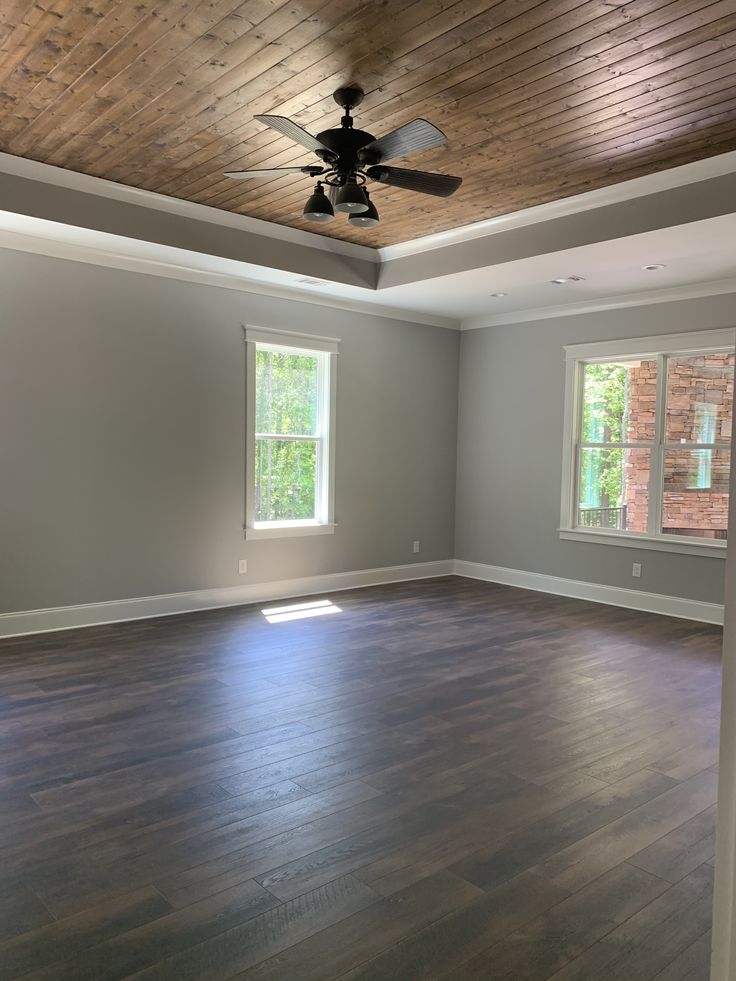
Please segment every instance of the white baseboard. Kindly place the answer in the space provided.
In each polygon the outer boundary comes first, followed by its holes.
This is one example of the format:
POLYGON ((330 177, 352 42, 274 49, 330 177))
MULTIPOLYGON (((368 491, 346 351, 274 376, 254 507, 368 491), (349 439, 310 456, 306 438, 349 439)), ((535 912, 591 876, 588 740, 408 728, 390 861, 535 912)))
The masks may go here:
POLYGON ((20 612, 0 614, 0 638, 164 616, 225 607, 242 605, 397 582, 431 578, 453 574, 453 559, 324 575, 231 587, 226 587, 20 612))
POLYGON ((715 624, 723 625, 724 605, 631 589, 603 585, 456 559, 454 565, 455 575, 536 591, 641 611, 715 624))
POLYGON ((9 637, 222 608, 390 583, 455 575, 588 601, 715 624, 723 624, 723 605, 634 590, 596 584, 461 560, 437 561, 339 573, 231 587, 225 587, 12 613, 0 614, 0 637, 9 637))

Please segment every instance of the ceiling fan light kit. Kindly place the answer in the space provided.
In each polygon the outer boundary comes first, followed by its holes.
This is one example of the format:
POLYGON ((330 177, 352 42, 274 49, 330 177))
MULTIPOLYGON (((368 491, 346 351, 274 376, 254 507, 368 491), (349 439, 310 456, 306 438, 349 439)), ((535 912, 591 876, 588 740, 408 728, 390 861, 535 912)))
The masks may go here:
POLYGON ((368 208, 365 212, 352 214, 348 217, 348 221, 352 226, 362 228, 369 227, 373 227, 379 224, 379 217, 377 209, 371 200, 368 191, 364 190, 365 196, 368 202, 368 208))
POLYGON ((335 199, 334 210, 345 213, 352 214, 364 212, 368 211, 368 201, 362 188, 354 181, 348 181, 339 188, 335 199))
POLYGON ((334 220, 334 210, 331 202, 325 193, 321 182, 318 182, 313 193, 307 201, 303 212, 303 216, 306 220, 314 222, 325 223, 334 220))
POLYGON ((333 220, 335 211, 347 214, 349 223, 356 227, 373 227, 379 223, 378 211, 370 199, 365 186, 368 181, 440 197, 448 197, 458 189, 462 182, 462 178, 384 165, 386 161, 446 143, 446 136, 425 119, 416 119, 379 138, 370 133, 354 128, 351 112, 364 98, 364 91, 355 85, 336 89, 333 98, 345 111, 339 128, 326 130, 314 136, 286 117, 262 115, 254 117, 312 152, 321 160, 321 165, 226 172, 225 176, 236 179, 301 174, 320 178, 304 208, 303 215, 307 221, 325 223, 333 220), (329 187, 329 197, 325 193, 323 184, 329 187))

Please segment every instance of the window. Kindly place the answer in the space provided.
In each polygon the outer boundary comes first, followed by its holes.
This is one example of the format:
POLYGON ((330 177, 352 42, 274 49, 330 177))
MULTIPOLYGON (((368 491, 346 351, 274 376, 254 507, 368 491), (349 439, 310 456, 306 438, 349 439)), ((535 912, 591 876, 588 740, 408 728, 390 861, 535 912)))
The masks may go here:
POLYGON ((334 398, 337 340, 248 327, 246 331, 247 355, 247 453, 246 538, 276 537, 333 532, 334 528, 333 502, 334 470, 334 398))
POLYGON ((707 331, 701 333, 589 345, 573 345, 567 348, 566 434, 560 536, 714 555, 724 552, 727 535, 728 493, 734 378, 734 339, 732 331, 707 331))

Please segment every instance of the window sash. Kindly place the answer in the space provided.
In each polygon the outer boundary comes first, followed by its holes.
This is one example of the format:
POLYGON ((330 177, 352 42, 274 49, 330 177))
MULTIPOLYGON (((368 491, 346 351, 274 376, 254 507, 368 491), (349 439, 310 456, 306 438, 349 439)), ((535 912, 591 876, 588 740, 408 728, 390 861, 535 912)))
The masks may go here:
POLYGON ((283 434, 279 433, 264 433, 256 432, 255 435, 256 440, 293 441, 303 441, 322 442, 324 438, 322 435, 283 434))
MULTIPOLYGON (((313 518, 267 519, 257 519, 254 514, 253 527, 257 529, 276 527, 302 526, 326 523, 320 520, 323 512, 323 494, 325 486, 325 478, 323 473, 324 453, 324 438, 320 436, 309 437, 290 436, 286 437, 272 434, 256 435, 256 440, 280 442, 286 441, 296 443, 315 443, 315 455, 314 504, 315 513, 313 518)), ((253 479, 255 483, 255 466, 254 468, 253 479)))
POLYGON ((648 451, 650 456, 650 474, 647 497, 647 504, 648 526, 646 534, 650 534, 651 504, 651 478, 653 467, 653 458, 656 448, 655 444, 579 444, 575 447, 574 462, 572 512, 569 526, 572 530, 581 531, 593 531, 597 533, 603 530, 605 534, 627 537, 632 536, 641 538, 642 532, 635 532, 625 529, 601 529, 583 525, 579 522, 580 510, 586 510, 580 507, 580 488, 582 453, 584 449, 638 449, 648 451))
POLYGON ((247 357, 246 402, 246 447, 245 464, 246 484, 245 507, 245 525, 246 537, 261 537, 282 531, 287 534, 291 528, 296 534, 305 531, 334 530, 334 431, 335 409, 335 371, 338 339, 288 334, 284 332, 245 327, 245 336, 247 357), (256 359, 258 350, 270 350, 283 354, 295 354, 317 359, 317 420, 315 434, 301 434, 259 433, 255 429, 256 387, 256 359), (256 494, 256 446, 258 440, 314 443, 316 447, 315 498, 315 517, 310 519, 276 520, 256 520, 255 504, 256 494))
MULTIPOLYGON (((619 348, 615 353, 568 359, 568 373, 566 399, 572 396, 572 404, 567 411, 572 411, 571 452, 565 462, 565 467, 572 466, 572 473, 567 477, 568 499, 567 513, 563 515, 563 527, 575 531, 601 533, 612 538, 647 538, 661 541, 687 543, 701 545, 703 541, 697 537, 666 534, 662 531, 664 512, 664 466, 665 452, 672 449, 689 450, 732 450, 732 444, 720 441, 711 443, 694 443, 672 442, 666 440, 667 376, 670 359, 707 356, 716 353, 733 353, 734 344, 721 344, 716 347, 690 348, 657 353, 627 353, 619 348), (655 403, 655 434, 653 442, 591 442, 581 440, 584 412, 584 383, 585 365, 591 363, 615 364, 632 360, 651 360, 657 358, 657 373, 655 403), (650 451, 650 463, 647 506, 647 533, 616 529, 591 529, 580 524, 580 501, 581 457, 584 449, 637 449, 650 451)), ((714 541, 709 547, 725 549, 725 541, 714 541)), ((563 485, 563 508, 565 490, 563 485)))
MULTIPOLYGON (((286 439, 293 435, 299 438, 308 438, 320 435, 324 427, 321 412, 322 404, 320 394, 323 381, 322 375, 324 368, 324 361, 326 356, 323 352, 270 343, 255 341, 256 358, 262 352, 280 355, 303 357, 308 358, 316 364, 316 379, 317 385, 315 433, 283 433, 278 430, 274 430, 270 432, 256 433, 256 438, 276 437, 286 439)), ((268 406, 270 416, 271 402, 268 406)), ((257 390, 257 377, 255 382, 257 390)))
POLYGON ((301 442, 311 442, 316 444, 316 452, 314 490, 314 517, 306 519, 261 519, 253 518, 253 528, 260 529, 276 526, 287 527, 291 524, 322 524, 327 522, 325 492, 327 481, 324 471, 324 461, 326 457, 324 446, 328 437, 327 432, 325 391, 329 369, 329 355, 324 352, 301 348, 257 341, 255 345, 256 354, 263 350, 312 358, 317 363, 317 405, 316 434, 255 433, 255 439, 276 441, 301 442))
POLYGON ((614 449, 618 448, 645 449, 651 449, 657 445, 653 442, 592 442, 582 441, 577 444, 579 448, 598 449, 614 449))

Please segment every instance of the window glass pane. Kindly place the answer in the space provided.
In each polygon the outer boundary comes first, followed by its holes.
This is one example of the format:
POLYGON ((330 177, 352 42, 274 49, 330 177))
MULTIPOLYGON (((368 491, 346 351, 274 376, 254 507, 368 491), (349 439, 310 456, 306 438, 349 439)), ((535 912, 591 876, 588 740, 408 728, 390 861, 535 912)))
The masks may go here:
POLYGON ((656 389, 657 360, 629 360, 622 362, 600 363, 588 363, 584 365, 582 443, 634 442, 652 442, 655 436, 656 389))
POLYGON ((256 460, 255 521, 276 521, 316 519, 317 442, 313 441, 266 439, 256 439, 256 460))
POLYGON ((666 442, 704 443, 715 442, 730 442, 733 406, 734 353, 716 353, 691 357, 673 357, 668 359, 666 419, 666 442))
POLYGON ((722 539, 727 538, 728 494, 730 463, 730 450, 695 450, 680 448, 665 450, 664 467, 663 533, 701 538, 722 539))
POLYGON ((578 481, 578 527, 605 528, 643 533, 647 532, 649 476, 652 452, 648 449, 627 449, 619 448, 603 449, 583 448, 580 452, 580 469, 578 481))
POLYGON ((256 352, 256 432, 290 435, 317 435, 318 356, 283 353, 258 348, 256 352))

